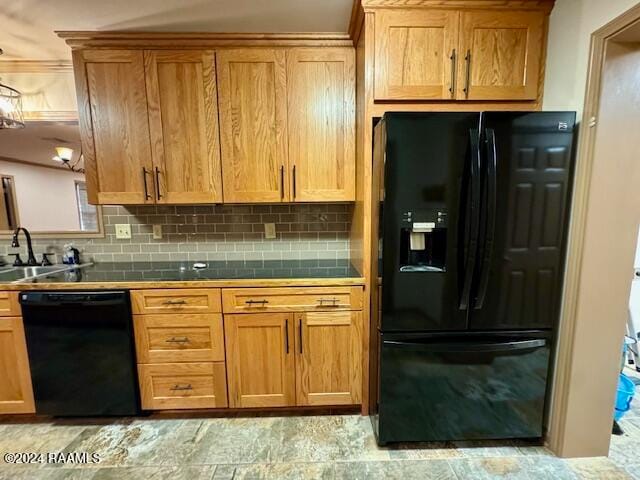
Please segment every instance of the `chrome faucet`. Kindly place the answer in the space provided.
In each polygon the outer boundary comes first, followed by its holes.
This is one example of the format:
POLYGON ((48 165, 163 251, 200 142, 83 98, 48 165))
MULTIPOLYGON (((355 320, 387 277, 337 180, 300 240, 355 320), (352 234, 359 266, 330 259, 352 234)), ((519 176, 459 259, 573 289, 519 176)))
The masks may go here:
POLYGON ((20 247, 18 240, 18 236, 21 230, 24 232, 27 241, 28 259, 26 265, 31 266, 37 266, 37 261, 34 254, 32 246, 31 236, 29 232, 26 228, 22 227, 17 227, 13 234, 11 247, 15 248, 20 247))

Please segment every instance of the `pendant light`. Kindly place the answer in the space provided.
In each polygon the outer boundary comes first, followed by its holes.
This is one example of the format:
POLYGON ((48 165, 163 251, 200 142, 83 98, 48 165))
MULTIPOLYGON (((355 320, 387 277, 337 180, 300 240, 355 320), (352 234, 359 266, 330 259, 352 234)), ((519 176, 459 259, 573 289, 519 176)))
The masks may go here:
POLYGON ((85 174, 85 169, 79 166, 83 161, 83 155, 81 150, 79 157, 76 162, 72 164, 72 161, 74 150, 68 147, 59 146, 55 147, 56 155, 51 159, 55 161, 60 162, 72 171, 72 172, 85 174))
MULTIPOLYGON (((25 128, 22 106, 22 94, 17 90, 0 82, 0 129, 15 128, 25 128)), ((3 52, 0 47, 0 56, 3 52)))

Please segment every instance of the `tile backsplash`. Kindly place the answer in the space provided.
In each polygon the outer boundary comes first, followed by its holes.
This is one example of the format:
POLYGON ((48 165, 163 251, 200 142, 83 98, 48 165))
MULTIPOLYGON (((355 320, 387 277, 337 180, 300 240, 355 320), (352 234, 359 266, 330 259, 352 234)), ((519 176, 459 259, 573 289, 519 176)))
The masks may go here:
MULTIPOLYGON (((89 239, 33 239, 34 250, 39 261, 41 252, 53 252, 57 263, 61 262, 62 245, 72 242, 80 251, 83 261, 110 262, 219 260, 223 261, 301 259, 341 260, 349 257, 349 234, 352 212, 352 204, 318 204, 300 205, 285 205, 150 206, 103 206, 105 237, 89 239), (132 239, 123 240, 115 238, 115 224, 131 224, 132 239), (276 239, 266 239, 264 233, 264 223, 276 223, 276 239), (162 225, 163 239, 153 239, 153 225, 162 225)), ((0 254, 9 262, 8 254, 26 252, 25 241, 21 236, 21 248, 15 249, 10 247, 10 240, 6 240, 0 248, 0 254)), ((26 261, 26 254, 21 257, 26 261)))

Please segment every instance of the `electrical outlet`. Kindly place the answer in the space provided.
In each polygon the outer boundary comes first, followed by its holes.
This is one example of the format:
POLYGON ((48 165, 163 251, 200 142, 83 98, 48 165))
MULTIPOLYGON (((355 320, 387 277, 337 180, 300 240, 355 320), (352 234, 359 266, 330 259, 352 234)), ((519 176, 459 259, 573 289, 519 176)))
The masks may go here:
POLYGON ((130 224, 116 224, 115 227, 116 239, 131 239, 131 228, 130 224))
POLYGON ((161 224, 156 224, 158 225, 153 225, 153 234, 152 238, 156 240, 163 239, 162 226, 161 224))
POLYGON ((264 224, 265 230, 265 238, 268 239, 275 239, 276 237, 276 230, 275 223, 266 223, 264 224))

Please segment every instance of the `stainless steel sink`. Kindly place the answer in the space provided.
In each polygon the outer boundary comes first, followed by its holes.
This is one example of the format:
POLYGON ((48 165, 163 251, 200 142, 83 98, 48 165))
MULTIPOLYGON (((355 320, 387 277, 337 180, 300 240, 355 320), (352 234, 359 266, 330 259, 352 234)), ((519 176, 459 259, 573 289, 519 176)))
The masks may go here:
POLYGON ((85 263, 87 264, 73 265, 62 265, 40 266, 13 266, 0 269, 0 281, 8 281, 11 283, 21 283, 36 278, 38 278, 53 274, 90 266, 93 263, 85 263))
POLYGON ((46 273, 46 274, 68 270, 70 266, 68 265, 53 265, 51 266, 34 266, 14 267, 17 271, 22 272, 25 277, 34 277, 39 276, 46 273))

